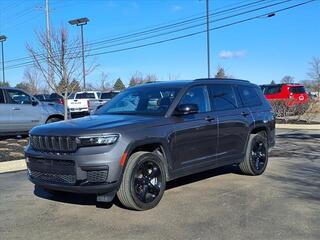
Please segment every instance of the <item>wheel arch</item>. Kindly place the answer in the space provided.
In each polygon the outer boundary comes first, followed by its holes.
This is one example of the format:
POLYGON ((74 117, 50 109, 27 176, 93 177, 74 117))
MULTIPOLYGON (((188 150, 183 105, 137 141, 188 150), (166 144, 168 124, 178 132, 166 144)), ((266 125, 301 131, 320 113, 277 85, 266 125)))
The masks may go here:
POLYGON ((59 114, 55 114, 51 115, 47 118, 45 122, 47 123, 49 119, 56 118, 61 119, 59 120, 64 120, 64 116, 59 114))
POLYGON ((154 153, 156 154, 163 160, 165 168, 166 173, 166 179, 167 181, 171 179, 171 173, 170 168, 171 170, 170 157, 170 153, 168 147, 162 140, 158 139, 149 139, 147 140, 136 142, 133 144, 129 145, 125 152, 126 153, 126 157, 125 162, 123 168, 123 172, 131 155, 135 153, 136 152, 142 151, 154 153))

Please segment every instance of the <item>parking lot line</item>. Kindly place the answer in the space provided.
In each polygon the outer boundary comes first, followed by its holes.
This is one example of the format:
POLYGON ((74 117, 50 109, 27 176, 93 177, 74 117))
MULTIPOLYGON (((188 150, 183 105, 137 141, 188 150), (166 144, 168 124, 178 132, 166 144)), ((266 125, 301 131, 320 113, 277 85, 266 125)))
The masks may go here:
POLYGON ((24 159, 19 160, 4 162, 0 162, 0 173, 4 173, 17 171, 26 170, 26 164, 24 159))

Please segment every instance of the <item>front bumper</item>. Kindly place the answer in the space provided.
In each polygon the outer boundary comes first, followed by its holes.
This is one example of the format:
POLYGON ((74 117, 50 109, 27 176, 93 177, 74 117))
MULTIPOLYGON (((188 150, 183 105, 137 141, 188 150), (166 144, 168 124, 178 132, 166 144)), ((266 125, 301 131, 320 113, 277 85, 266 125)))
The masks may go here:
POLYGON ((102 194, 106 194, 108 193, 113 195, 117 192, 119 187, 119 183, 118 182, 110 183, 95 185, 81 185, 81 183, 78 183, 78 185, 65 185, 54 183, 47 182, 39 180, 32 178, 28 173, 28 177, 31 182, 38 186, 40 186, 44 188, 49 189, 60 191, 70 192, 74 193, 93 194, 98 194, 96 195, 102 194))
POLYGON ((121 167, 118 159, 113 156, 108 152, 102 152, 98 153, 92 147, 89 149, 79 149, 76 154, 52 154, 35 151, 30 147, 28 147, 25 153, 29 180, 33 183, 48 189, 78 193, 99 194, 114 193, 118 190, 121 176, 121 167))

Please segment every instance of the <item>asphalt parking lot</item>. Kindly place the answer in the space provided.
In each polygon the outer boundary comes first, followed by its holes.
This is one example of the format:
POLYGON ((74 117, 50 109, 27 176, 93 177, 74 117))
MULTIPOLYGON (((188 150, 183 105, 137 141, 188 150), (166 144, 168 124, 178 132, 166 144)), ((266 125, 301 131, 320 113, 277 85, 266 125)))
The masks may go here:
POLYGON ((180 179, 170 183, 160 204, 155 209, 143 212, 130 211, 122 208, 117 201, 109 205, 96 205, 95 196, 69 194, 58 196, 54 196, 39 189, 34 190, 34 186, 26 180, 26 172, 0 174, 0 239, 127 239, 291 239, 320 239, 320 131, 279 130, 277 136, 277 146, 272 150, 267 170, 264 175, 257 177, 245 176, 238 173, 236 168, 230 167, 214 170, 180 179))

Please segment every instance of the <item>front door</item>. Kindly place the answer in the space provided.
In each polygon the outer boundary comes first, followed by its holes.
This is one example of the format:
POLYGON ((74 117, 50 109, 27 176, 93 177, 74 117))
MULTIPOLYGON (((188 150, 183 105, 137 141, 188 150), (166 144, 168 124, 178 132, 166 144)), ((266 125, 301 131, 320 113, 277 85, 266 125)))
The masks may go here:
POLYGON ((40 103, 34 104, 32 102, 32 97, 20 90, 14 89, 6 89, 8 101, 7 106, 11 112, 11 124, 17 132, 22 132, 29 131, 33 127, 37 125, 41 122, 42 112, 41 108, 40 103))
POLYGON ((199 109, 199 113, 182 116, 173 117, 175 124, 175 138, 173 151, 174 163, 175 168, 177 169, 199 164, 204 164, 215 160, 217 144, 217 122, 211 111, 207 87, 205 86, 195 86, 188 90, 181 100, 179 104, 196 104, 199 109))

